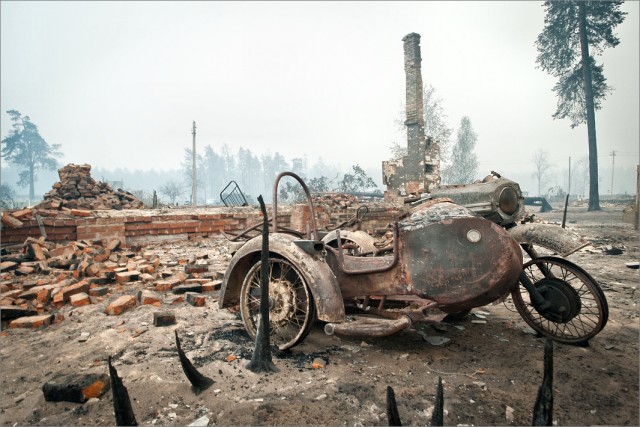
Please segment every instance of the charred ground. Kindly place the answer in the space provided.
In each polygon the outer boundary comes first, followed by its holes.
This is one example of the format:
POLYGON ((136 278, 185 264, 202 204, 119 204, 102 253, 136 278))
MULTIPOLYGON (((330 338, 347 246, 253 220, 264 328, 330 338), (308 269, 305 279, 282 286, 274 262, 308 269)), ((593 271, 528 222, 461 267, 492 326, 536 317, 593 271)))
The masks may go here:
MULTIPOLYGON (((217 294, 207 293, 205 307, 194 307, 185 303, 163 308, 175 312, 177 325, 157 328, 151 322, 158 307, 143 304, 116 317, 103 314, 107 304, 122 294, 134 294, 146 286, 139 281, 112 292, 103 302, 77 308, 67 305, 60 309, 66 320, 39 330, 4 329, 0 335, 0 358, 1 378, 0 421, 2 425, 114 425, 111 390, 83 404, 44 401, 42 384, 63 373, 107 373, 106 358, 110 356, 128 390, 137 419, 141 425, 186 425, 204 416, 210 425, 386 425, 385 402, 386 386, 393 386, 403 424, 429 425, 439 376, 444 380, 445 425, 530 425, 533 405, 542 378, 544 338, 536 337, 517 313, 510 301, 477 309, 461 321, 436 326, 418 325, 391 337, 366 341, 325 335, 318 323, 302 345, 273 357, 280 372, 266 375, 254 374, 245 369, 253 348, 237 312, 217 309, 217 294), (183 349, 197 368, 216 383, 196 396, 181 369, 175 344, 174 330, 178 331, 183 349), (424 339, 431 336, 450 339, 446 343, 434 346, 424 339), (324 367, 313 369, 313 362, 324 362, 324 367)), ((639 260, 638 232, 622 221, 622 206, 603 206, 602 212, 586 212, 586 207, 574 207, 569 210, 568 226, 589 239, 594 244, 568 257, 598 279, 609 302, 610 317, 606 328, 585 347, 554 344, 554 422, 560 425, 639 425, 639 354, 638 271, 624 265, 639 260), (622 255, 607 255, 603 249, 608 246, 622 249, 622 255)), ((147 249, 174 254, 208 253, 210 265, 224 266, 230 258, 224 239, 209 239, 175 245, 167 244, 147 249)), ((537 215, 547 221, 562 221, 561 210, 537 215)))

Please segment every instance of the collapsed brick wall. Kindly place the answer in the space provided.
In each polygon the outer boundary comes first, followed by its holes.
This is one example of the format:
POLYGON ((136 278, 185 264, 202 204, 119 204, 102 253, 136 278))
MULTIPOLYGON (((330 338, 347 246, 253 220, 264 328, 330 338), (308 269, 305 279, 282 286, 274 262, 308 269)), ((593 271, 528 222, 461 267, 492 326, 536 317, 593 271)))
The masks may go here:
MULTIPOLYGON (((110 240, 117 239, 125 246, 166 241, 178 241, 210 236, 225 232, 237 232, 243 230, 248 226, 261 221, 261 213, 257 208, 218 209, 212 208, 209 213, 181 213, 159 214, 137 214, 107 217, 67 218, 41 218, 48 242, 65 242, 77 240, 110 240)), ((0 231, 0 241, 2 245, 22 243, 29 237, 39 238, 41 234, 39 226, 35 219, 22 220, 22 226, 12 228, 4 226, 0 231)), ((285 211, 278 214, 278 224, 285 227, 290 227, 290 214, 285 211)))

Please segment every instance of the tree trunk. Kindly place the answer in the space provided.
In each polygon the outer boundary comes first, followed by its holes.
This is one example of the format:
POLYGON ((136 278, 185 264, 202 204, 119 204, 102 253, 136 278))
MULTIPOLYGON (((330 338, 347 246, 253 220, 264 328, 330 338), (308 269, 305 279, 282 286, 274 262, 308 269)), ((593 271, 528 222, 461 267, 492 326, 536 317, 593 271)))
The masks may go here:
POLYGON ((589 150, 589 170, 590 178, 588 211, 600 210, 599 199, 597 150, 595 116, 594 98, 593 94, 591 62, 589 54, 589 49, 586 28, 586 2, 578 2, 579 22, 579 33, 581 50, 583 82, 586 104, 588 140, 589 150))

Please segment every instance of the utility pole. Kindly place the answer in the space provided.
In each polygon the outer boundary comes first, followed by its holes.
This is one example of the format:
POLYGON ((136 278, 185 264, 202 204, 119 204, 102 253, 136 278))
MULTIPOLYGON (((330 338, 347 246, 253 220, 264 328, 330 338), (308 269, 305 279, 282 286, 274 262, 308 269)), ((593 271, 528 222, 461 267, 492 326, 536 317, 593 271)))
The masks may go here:
POLYGON ((610 154, 612 157, 612 173, 611 192, 610 191, 611 196, 613 196, 613 192, 614 174, 614 167, 616 152, 614 149, 610 154))
POLYGON ((196 125, 194 120, 193 125, 192 133, 193 137, 192 158, 192 194, 191 203, 193 207, 197 206, 197 200, 196 165, 196 125))
POLYGON ((569 156, 569 162, 568 185, 568 189, 567 194, 569 195, 571 191, 571 156, 569 156))

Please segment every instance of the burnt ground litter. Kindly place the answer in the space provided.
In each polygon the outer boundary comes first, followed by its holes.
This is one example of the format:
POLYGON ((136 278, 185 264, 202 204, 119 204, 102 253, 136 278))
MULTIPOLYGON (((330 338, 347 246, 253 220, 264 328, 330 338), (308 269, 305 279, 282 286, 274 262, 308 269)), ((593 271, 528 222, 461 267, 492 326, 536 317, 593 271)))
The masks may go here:
MULTIPOLYGON (((174 305, 139 305, 115 317, 104 314, 107 304, 123 294, 133 295, 146 288, 143 282, 130 282, 112 292, 103 302, 79 307, 64 305, 59 310, 65 321, 37 329, 3 328, 0 337, 0 366, 1 370, 0 425, 115 425, 111 390, 84 403, 45 401, 42 386, 60 374, 106 373, 109 355, 128 392, 139 425, 386 425, 386 386, 394 389, 400 417, 404 425, 430 425, 439 376, 444 382, 444 425, 530 425, 537 391, 543 377, 544 338, 536 335, 519 316, 510 300, 474 309, 462 320, 435 325, 417 324, 393 336, 366 340, 325 335, 320 321, 301 345, 272 355, 278 373, 254 374, 245 368, 254 349, 237 311, 217 308, 218 291, 204 293, 205 305, 200 307, 181 302, 174 305), (215 383, 198 395, 192 391, 180 365, 173 335, 177 329, 183 350, 199 371, 215 383), (161 327, 153 326, 153 315, 160 310, 174 313, 177 324, 161 327)), ((604 205, 601 212, 587 212, 585 207, 569 207, 567 227, 587 237, 593 244, 567 257, 590 273, 601 284, 609 304, 609 320, 605 329, 584 347, 554 343, 553 425, 639 425, 639 322, 638 301, 639 271, 625 265, 639 260, 638 231, 622 220, 622 206, 604 205)), ((224 238, 156 245, 144 250, 187 254, 206 251, 210 265, 223 266, 231 259, 224 238)), ((555 211, 537 214, 538 219, 560 223, 563 211, 554 205, 555 211)))

